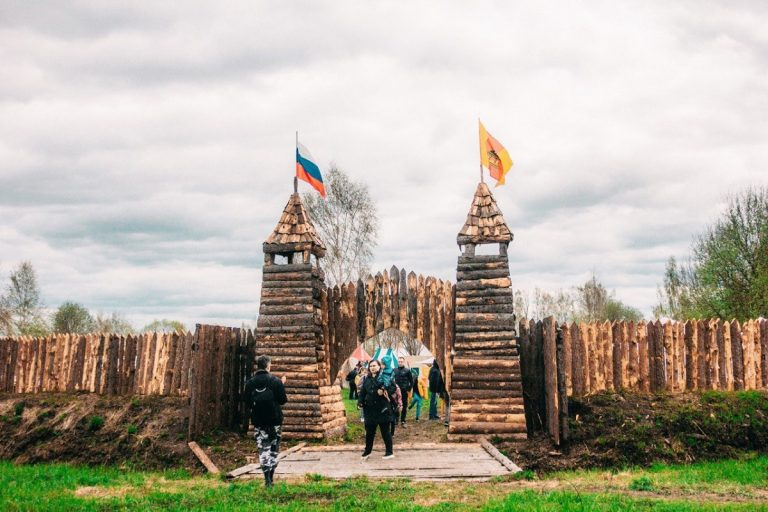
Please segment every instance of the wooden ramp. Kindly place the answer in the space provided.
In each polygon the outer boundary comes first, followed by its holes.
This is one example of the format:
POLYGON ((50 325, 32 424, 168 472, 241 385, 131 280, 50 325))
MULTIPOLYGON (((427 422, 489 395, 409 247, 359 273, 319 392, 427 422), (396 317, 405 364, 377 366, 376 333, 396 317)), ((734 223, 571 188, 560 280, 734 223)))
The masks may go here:
POLYGON ((285 456, 281 461, 276 472, 276 477, 286 479, 301 477, 307 474, 318 474, 329 478, 342 479, 357 476, 366 476, 370 478, 407 478, 413 480, 486 480, 492 477, 506 475, 521 470, 489 445, 490 449, 484 447, 487 443, 432 443, 426 444, 395 445, 395 459, 383 460, 383 447, 376 446, 371 456, 365 461, 361 460, 363 446, 349 445, 304 447, 285 456))

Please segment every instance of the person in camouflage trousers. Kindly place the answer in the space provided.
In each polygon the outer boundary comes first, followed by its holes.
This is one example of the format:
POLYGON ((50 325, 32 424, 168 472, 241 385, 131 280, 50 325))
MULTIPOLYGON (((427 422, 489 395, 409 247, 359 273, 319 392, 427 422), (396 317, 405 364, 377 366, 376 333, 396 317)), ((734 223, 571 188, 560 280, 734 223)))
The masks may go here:
POLYGON ((254 436, 256 440, 259 452, 259 459, 262 470, 266 476, 269 472, 269 481, 265 481, 265 485, 269 486, 272 485, 273 475, 278 463, 279 448, 281 439, 281 425, 271 427, 256 427, 254 436))
POLYGON ((260 463, 265 480, 265 485, 270 488, 273 484, 274 474, 278 463, 279 448, 281 437, 281 428, 283 417, 281 406, 288 402, 284 386, 285 376, 280 379, 270 374, 270 358, 266 356, 259 356, 256 360, 257 369, 253 377, 246 383, 243 396, 250 409, 251 422, 254 426, 254 435, 258 446, 260 463))

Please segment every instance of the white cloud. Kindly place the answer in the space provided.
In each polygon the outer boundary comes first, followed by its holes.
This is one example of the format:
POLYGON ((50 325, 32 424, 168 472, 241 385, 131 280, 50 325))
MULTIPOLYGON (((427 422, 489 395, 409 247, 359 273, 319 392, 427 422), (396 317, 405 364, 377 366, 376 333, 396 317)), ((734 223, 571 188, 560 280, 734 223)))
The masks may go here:
POLYGON ((294 130, 324 166, 334 161, 356 179, 366 181, 379 206, 381 225, 376 270, 393 265, 452 280, 457 256, 455 237, 464 220, 477 179, 476 119, 481 116, 489 130, 506 145, 516 162, 507 185, 493 192, 516 236, 510 250, 514 286, 557 289, 578 285, 593 271, 623 300, 649 313, 668 255, 684 256, 692 236, 717 215, 725 194, 764 180, 768 153, 768 42, 765 5, 688 2, 665 5, 631 2, 503 4, 496 2, 387 3, 329 2, 279 3, 252 2, 108 5, 86 2, 40 6, 20 1, 5 6, 0 28, 0 253, 4 270, 22 259, 32 259, 41 276, 48 305, 75 299, 94 309, 117 309, 141 322, 158 317, 180 318, 189 324, 209 318, 236 325, 257 315, 261 243, 275 224, 291 190, 294 130))

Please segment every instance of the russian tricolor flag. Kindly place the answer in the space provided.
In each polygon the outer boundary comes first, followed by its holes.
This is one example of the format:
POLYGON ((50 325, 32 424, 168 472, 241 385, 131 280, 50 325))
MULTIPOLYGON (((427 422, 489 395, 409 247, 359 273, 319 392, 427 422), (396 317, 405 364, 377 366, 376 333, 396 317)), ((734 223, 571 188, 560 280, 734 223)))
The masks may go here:
POLYGON ((296 174, 298 178, 307 182, 320 193, 322 197, 326 196, 325 188, 320 170, 313 157, 306 147, 297 141, 296 156, 296 174))

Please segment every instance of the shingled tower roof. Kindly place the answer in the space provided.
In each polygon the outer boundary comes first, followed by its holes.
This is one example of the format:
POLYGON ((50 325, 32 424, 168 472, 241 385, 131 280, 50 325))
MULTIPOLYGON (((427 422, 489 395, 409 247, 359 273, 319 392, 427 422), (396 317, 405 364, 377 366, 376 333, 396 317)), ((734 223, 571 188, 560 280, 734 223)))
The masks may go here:
POLYGON ((460 245, 490 243, 507 243, 511 241, 513 236, 506 223, 487 185, 482 181, 477 187, 465 224, 457 236, 457 243, 460 245))
POLYGON ((314 227, 309 218, 298 193, 293 193, 284 209, 278 224, 263 244, 265 253, 275 253, 294 252, 309 250, 318 257, 324 256, 326 249, 316 232, 314 227))

